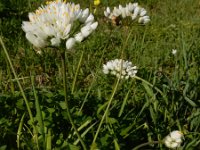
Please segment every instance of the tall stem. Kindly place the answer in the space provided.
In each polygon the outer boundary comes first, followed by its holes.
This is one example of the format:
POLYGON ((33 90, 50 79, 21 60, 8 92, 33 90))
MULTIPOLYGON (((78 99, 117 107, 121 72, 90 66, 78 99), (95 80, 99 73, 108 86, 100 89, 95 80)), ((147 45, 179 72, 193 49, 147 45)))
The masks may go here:
POLYGON ((152 144, 158 144, 162 142, 157 141, 153 141, 151 142, 147 142, 139 145, 132 149, 133 150, 137 150, 141 148, 142 147, 152 144))
POLYGON ((91 146, 91 150, 93 150, 95 147, 95 142, 97 138, 100 131, 100 129, 107 114, 110 107, 112 101, 117 89, 120 79, 119 77, 117 81, 117 82, 114 88, 111 96, 108 103, 107 107, 101 120, 98 127, 97 131, 95 135, 91 146))
POLYGON ((9 55, 5 46, 3 42, 2 37, 0 37, 0 42, 3 48, 5 54, 8 61, 13 74, 14 74, 14 76, 16 80, 18 85, 23 98, 26 105, 27 110, 30 118, 33 129, 33 136, 34 136, 33 138, 37 145, 38 150, 39 149, 38 140, 37 130, 34 124, 34 119, 30 108, 29 103, 26 97, 23 89, 19 81, 19 79, 16 73, 12 63, 10 59, 9 55))
POLYGON ((81 56, 79 60, 79 61, 76 71, 73 81, 72 85, 71 94, 75 93, 74 92, 76 82, 78 74, 81 64, 83 57, 84 52, 82 50, 81 56))
POLYGON ((65 52, 63 52, 63 54, 61 56, 62 61, 63 77, 64 93, 65 100, 67 111, 67 115, 70 122, 72 126, 72 127, 77 135, 79 140, 80 140, 81 143, 84 150, 87 150, 86 146, 77 129, 74 123, 70 113, 68 101, 67 95, 67 91, 66 78, 66 68, 65 63, 66 65, 66 59, 65 52))

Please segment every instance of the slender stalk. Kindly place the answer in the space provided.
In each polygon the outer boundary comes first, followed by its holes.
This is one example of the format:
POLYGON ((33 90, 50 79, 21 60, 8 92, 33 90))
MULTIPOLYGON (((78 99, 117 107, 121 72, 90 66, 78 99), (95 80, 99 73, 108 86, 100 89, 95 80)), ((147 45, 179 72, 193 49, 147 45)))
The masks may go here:
POLYGON ((46 141, 46 150, 51 150, 52 148, 51 139, 52 141, 51 129, 48 129, 48 131, 46 141))
POLYGON ((43 146, 45 149, 46 144, 45 146, 45 137, 44 124, 43 120, 42 113, 40 106, 39 100, 38 99, 37 92, 35 88, 34 81, 34 76, 31 76, 31 81, 33 93, 34 93, 35 101, 36 116, 36 120, 38 121, 39 125, 40 128, 39 128, 41 132, 43 140, 43 146))
POLYGON ((88 97, 93 86, 94 82, 94 80, 93 80, 90 87, 89 88, 89 89, 86 95, 80 108, 78 112, 78 114, 80 114, 83 108, 88 97))
POLYGON ((23 117, 21 118, 20 122, 17 133, 17 138, 16 143, 17 141, 17 146, 18 150, 20 149, 20 138, 22 133, 22 129, 24 121, 25 113, 21 116, 23 117))
MULTIPOLYGON (((81 135, 81 137, 84 137, 93 127, 93 126, 97 124, 97 122, 94 123, 85 130, 81 135)), ((79 140, 78 138, 73 144, 76 145, 78 144, 79 140)))
POLYGON ((81 64, 84 52, 82 50, 81 56, 79 60, 79 61, 76 71, 73 81, 72 86, 71 94, 75 93, 74 92, 76 82, 78 74, 81 64))
POLYGON ((107 114, 110 107, 112 101, 117 89, 120 79, 119 77, 117 81, 117 82, 114 88, 111 96, 108 102, 108 104, 103 116, 99 124, 97 131, 95 135, 91 146, 91 150, 93 150, 95 146, 95 142, 97 138, 100 131, 100 129, 107 114))
POLYGON ((34 124, 34 119, 30 108, 29 103, 26 97, 23 89, 19 81, 19 79, 16 73, 10 58, 6 48, 3 42, 2 37, 0 37, 0 42, 2 46, 7 59, 11 68, 12 72, 13 73, 18 85, 23 98, 25 102, 26 106, 31 122, 31 123, 33 127, 33 137, 35 141, 37 144, 37 148, 39 149, 38 141, 38 137, 36 128, 34 124))
POLYGON ((152 144, 158 144, 162 142, 157 141, 153 141, 151 142, 147 142, 139 145, 132 149, 133 150, 137 150, 142 147, 152 144))
POLYGON ((64 52, 61 56, 62 64, 63 73, 63 77, 64 93, 65 100, 67 111, 67 115, 70 122, 72 126, 72 127, 77 135, 79 140, 80 140, 81 143, 84 150, 87 150, 86 146, 76 127, 74 123, 69 110, 69 106, 68 102, 67 93, 66 76, 66 65, 65 67, 66 61, 66 57, 64 52))

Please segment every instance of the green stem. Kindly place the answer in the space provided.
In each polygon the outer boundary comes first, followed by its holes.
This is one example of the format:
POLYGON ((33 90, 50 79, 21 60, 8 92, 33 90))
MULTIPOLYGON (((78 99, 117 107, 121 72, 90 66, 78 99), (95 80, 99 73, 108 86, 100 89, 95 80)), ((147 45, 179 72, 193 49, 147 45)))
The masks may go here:
POLYGON ((17 138, 16 143, 17 141, 17 146, 18 150, 20 149, 20 139, 22 132, 23 124, 24 122, 25 112, 22 116, 21 120, 20 121, 20 122, 17 133, 17 138))
POLYGON ((162 142, 157 141, 153 141, 151 142, 147 142, 139 145, 132 149, 133 150, 137 150, 142 147, 152 144, 158 144, 162 142))
POLYGON ((19 81, 19 79, 16 73, 10 58, 6 48, 3 42, 2 37, 0 37, 0 42, 3 48, 5 54, 10 66, 16 80, 19 87, 21 93, 26 105, 26 109, 27 108, 31 123, 31 124, 33 127, 33 137, 35 141, 37 144, 37 148, 39 149, 38 141, 38 137, 36 128, 34 124, 34 119, 30 108, 29 103, 26 97, 23 89, 19 81))
POLYGON ((84 52, 83 54, 83 50, 82 53, 77 67, 75 75, 73 80, 71 94, 75 93, 74 92, 75 86, 78 74, 81 64, 84 52))
POLYGON ((79 140, 80 140, 81 143, 84 150, 87 150, 86 146, 77 129, 74 123, 69 110, 69 106, 67 96, 67 92, 66 77, 66 65, 65 67, 66 61, 66 57, 64 52, 61 56, 62 60, 63 77, 64 93, 65 101, 67 110, 67 114, 70 122, 72 126, 72 127, 77 135, 79 140))
POLYGON ((42 113, 40 106, 39 100, 37 94, 37 92, 35 88, 34 81, 34 76, 31 75, 31 79, 32 89, 34 94, 35 100, 36 115, 36 120, 38 121, 39 127, 42 135, 43 141, 43 146, 45 149, 46 144, 45 146, 45 137, 44 124, 43 120, 42 113))
POLYGON ((107 114, 112 101, 117 89, 120 79, 119 77, 117 81, 117 82, 114 88, 111 96, 108 102, 108 104, 103 116, 100 122, 97 130, 95 135, 91 146, 91 150, 93 150, 95 146, 95 142, 97 138, 100 131, 100 129, 107 114))

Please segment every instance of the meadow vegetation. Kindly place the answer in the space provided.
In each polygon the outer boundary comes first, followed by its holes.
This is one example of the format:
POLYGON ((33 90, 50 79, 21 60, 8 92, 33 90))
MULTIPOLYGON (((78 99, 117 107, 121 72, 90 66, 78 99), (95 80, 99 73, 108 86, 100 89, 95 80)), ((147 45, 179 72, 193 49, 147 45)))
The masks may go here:
POLYGON ((103 0, 95 7, 92 0, 75 0, 71 2, 80 4, 81 8, 89 8, 98 23, 97 29, 84 41, 75 45, 70 51, 65 51, 66 58, 65 62, 66 70, 66 90, 63 84, 63 72, 62 57, 56 48, 50 47, 41 49, 42 53, 38 53, 39 49, 29 43, 22 28, 22 21, 28 21, 28 13, 36 10, 41 4, 45 4, 45 0, 0 0, 0 105, 0 150, 31 149, 52 149, 56 150, 67 149, 72 150, 87 149, 106 150, 115 149, 130 150, 141 146, 141 149, 169 149, 163 144, 163 140, 171 131, 178 130, 184 134, 184 140, 178 149, 193 150, 200 149, 200 48, 200 4, 199 0, 138 0, 139 5, 146 9, 151 20, 148 24, 143 25, 128 18, 123 19, 118 26, 104 16, 104 11, 107 6, 111 7, 128 4, 129 0, 103 0), (121 80, 113 76, 102 73, 103 64, 113 59, 123 59, 131 62, 138 68, 136 77, 121 80), (78 137, 69 117, 68 111, 81 137, 78 137), (29 118, 31 111, 33 118, 29 118), (8 55, 4 51, 7 49, 8 55), (13 69, 10 64, 12 61, 13 69))

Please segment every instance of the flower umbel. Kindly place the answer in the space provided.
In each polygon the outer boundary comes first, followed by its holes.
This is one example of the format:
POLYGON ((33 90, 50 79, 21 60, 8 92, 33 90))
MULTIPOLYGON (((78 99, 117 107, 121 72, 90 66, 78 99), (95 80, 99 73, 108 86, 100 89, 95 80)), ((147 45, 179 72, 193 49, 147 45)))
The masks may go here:
POLYGON ((23 21, 22 25, 22 29, 26 32, 26 38, 36 47, 43 48, 41 47, 50 46, 59 46, 64 40, 66 43, 66 47, 67 49, 71 49, 74 45, 76 42, 80 42, 85 38, 91 34, 96 28, 98 24, 97 22, 94 22, 94 16, 90 13, 88 7, 84 10, 81 9, 79 4, 70 3, 66 3, 61 0, 57 0, 57 1, 48 2, 47 5, 39 7, 34 13, 29 13, 29 21, 23 21), (76 21, 79 22, 78 25, 78 30, 76 21), (75 29, 76 27, 76 32, 72 29, 75 29), (71 31, 73 30, 73 33, 71 31))
POLYGON ((103 73, 105 74, 109 74, 114 75, 118 78, 125 79, 123 78, 127 79, 131 77, 134 77, 136 75, 137 71, 137 67, 135 66, 133 66, 132 62, 127 61, 120 59, 114 59, 116 60, 112 60, 103 65, 103 73))
POLYGON ((164 142, 166 146, 167 147, 173 149, 180 147, 182 142, 183 137, 183 133, 180 131, 179 131, 175 130, 177 131, 172 131, 170 134, 165 137, 164 142))
POLYGON ((150 21, 150 17, 147 15, 147 11, 143 8, 138 5, 138 3, 129 3, 128 5, 127 3, 125 7, 124 7, 121 5, 118 6, 120 7, 114 7, 113 11, 111 11, 110 7, 107 7, 105 11, 104 12, 105 17, 109 18, 109 19, 113 20, 113 18, 117 19, 118 18, 121 16, 123 18, 129 17, 128 16, 132 18, 132 20, 135 20, 138 16, 138 22, 144 24, 148 23, 150 21))

